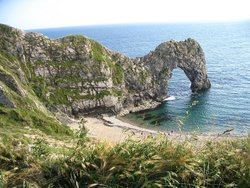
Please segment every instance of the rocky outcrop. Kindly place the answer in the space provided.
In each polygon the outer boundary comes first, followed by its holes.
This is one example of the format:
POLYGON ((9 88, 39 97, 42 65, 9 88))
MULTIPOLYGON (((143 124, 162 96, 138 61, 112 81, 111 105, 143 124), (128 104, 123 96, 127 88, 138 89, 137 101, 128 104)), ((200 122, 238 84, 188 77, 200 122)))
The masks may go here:
POLYGON ((7 97, 5 93, 1 87, 0 85, 0 106, 7 107, 7 108, 11 108, 15 107, 12 101, 7 97))
POLYGON ((69 114, 90 113, 92 112, 99 113, 107 112, 118 113, 125 110, 129 111, 135 109, 149 108, 154 104, 161 102, 167 95, 168 80, 170 79, 172 70, 177 67, 181 68, 185 73, 191 82, 191 88, 193 92, 199 92, 209 88, 210 84, 206 71, 206 64, 203 51, 198 43, 191 38, 181 42, 170 41, 159 45, 156 49, 145 56, 140 58, 131 59, 122 54, 110 51, 95 41, 80 35, 69 36, 58 39, 50 39, 38 33, 26 33, 20 30, 3 25, 0 25, 0 53, 5 55, 12 56, 18 60, 20 64, 21 70, 18 75, 21 80, 27 80, 38 97, 52 110, 59 109, 69 114))
POLYGON ((152 97, 160 101, 167 95, 167 90, 166 90, 168 82, 172 74, 172 70, 178 67, 182 69, 190 81, 191 83, 191 88, 192 92, 198 92, 203 91, 211 87, 211 85, 207 75, 206 63, 203 51, 199 44, 195 40, 191 39, 187 39, 187 40, 179 42, 171 41, 163 43, 156 48, 155 50, 144 57, 141 60, 144 64, 150 70, 153 80, 155 84, 154 90, 154 94, 156 94, 152 97))

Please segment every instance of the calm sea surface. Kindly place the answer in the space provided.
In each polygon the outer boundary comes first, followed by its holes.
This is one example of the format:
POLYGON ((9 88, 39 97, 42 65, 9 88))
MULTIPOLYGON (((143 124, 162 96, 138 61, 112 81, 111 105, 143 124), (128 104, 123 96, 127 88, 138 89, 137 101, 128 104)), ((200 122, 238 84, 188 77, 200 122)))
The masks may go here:
POLYGON ((212 86, 208 92, 201 94, 192 94, 189 88, 190 84, 183 71, 179 69, 175 69, 172 77, 169 83, 169 94, 175 96, 177 100, 165 102, 158 108, 143 112, 130 114, 126 117, 135 121, 149 128, 154 129, 170 131, 200 132, 209 134, 220 133, 229 129, 233 129, 232 134, 243 135, 250 133, 250 22, 243 22, 239 23, 201 24, 167 24, 123 25, 91 26, 31 30, 33 31, 40 32, 52 38, 57 38, 72 34, 82 34, 94 39, 113 50, 121 52, 131 57, 142 57, 161 43, 172 39, 177 40, 183 40, 190 37, 195 39, 201 44, 206 56, 208 73, 212 86))

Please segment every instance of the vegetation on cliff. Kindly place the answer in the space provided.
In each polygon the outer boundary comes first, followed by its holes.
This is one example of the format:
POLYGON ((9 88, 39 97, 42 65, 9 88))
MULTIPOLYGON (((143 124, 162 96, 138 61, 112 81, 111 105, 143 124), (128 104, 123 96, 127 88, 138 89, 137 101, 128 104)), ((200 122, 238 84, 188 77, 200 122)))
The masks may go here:
POLYGON ((195 40, 189 39, 179 42, 171 41, 160 44, 156 49, 143 57, 139 58, 130 58, 120 53, 111 51, 106 48, 97 42, 81 35, 74 35, 56 39, 50 39, 42 34, 30 32, 28 33, 22 31, 5 25, 0 25, 0 52, 15 58, 20 65, 19 73, 28 79, 27 85, 31 85, 35 93, 42 101, 45 105, 51 109, 57 109, 71 115, 76 115, 86 113, 119 113, 123 111, 131 111, 135 107, 142 107, 146 104, 160 102, 167 96, 167 86, 172 70, 177 67, 181 68, 185 73, 191 82, 191 88, 194 93, 208 89, 211 85, 207 75, 205 58, 201 47, 195 40))
MULTIPOLYGON (((34 93, 32 89, 28 83, 25 75, 21 75, 22 72, 20 71, 21 67, 20 63, 15 57, 8 55, 4 54, 0 54, 0 89, 2 92, 0 103, 0 128, 1 130, 7 127, 16 127, 21 129, 26 126, 35 127, 50 134, 61 132, 70 134, 70 130, 55 119, 54 115, 49 111, 46 108, 40 101, 34 93), (3 101, 3 96, 5 98, 3 101)), ((5 131, 1 131, 0 133, 1 137, 4 132, 5 131)))
POLYGON ((202 50, 196 42, 190 39, 181 43, 171 42, 162 44, 153 52, 143 58, 131 59, 121 54, 110 51, 96 42, 80 35, 71 36, 52 40, 40 34, 24 32, 4 25, 0 25, 0 187, 124 187, 250 187, 250 136, 238 140, 215 142, 208 142, 202 147, 193 146, 189 140, 177 144, 170 141, 164 136, 157 138, 150 137, 144 140, 128 140, 118 144, 112 145, 91 140, 86 136, 86 132, 83 128, 79 133, 75 133, 55 117, 55 111, 61 111, 75 115, 84 111, 100 109, 115 112, 130 106, 142 105, 144 100, 164 97, 168 77, 172 69, 169 59, 179 59, 183 69, 187 66, 182 59, 190 59, 194 61, 189 73, 193 81, 193 90, 210 88, 210 83, 206 74, 205 63, 202 50), (197 75, 203 79, 196 80, 197 75), (185 49, 184 52, 178 49, 185 49))

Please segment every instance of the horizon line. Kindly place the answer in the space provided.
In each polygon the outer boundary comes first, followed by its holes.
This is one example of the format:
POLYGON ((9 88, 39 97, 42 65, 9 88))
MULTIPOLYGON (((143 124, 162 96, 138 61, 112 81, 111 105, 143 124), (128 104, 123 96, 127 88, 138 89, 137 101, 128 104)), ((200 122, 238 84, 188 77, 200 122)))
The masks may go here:
MULTIPOLYGON (((48 27, 43 27, 25 28, 18 28, 25 31, 33 30, 50 29, 56 29, 74 27, 90 27, 107 26, 132 25, 145 25, 164 24, 220 24, 235 23, 250 22, 250 19, 243 19, 241 20, 230 20, 212 21, 182 21, 164 22, 136 22, 118 23, 111 23, 95 24, 71 25, 62 26, 48 27)), ((10 24, 5 24, 8 25, 10 24)), ((14 27, 16 26, 11 26, 14 27)), ((15 27, 17 28, 19 27, 15 27)))

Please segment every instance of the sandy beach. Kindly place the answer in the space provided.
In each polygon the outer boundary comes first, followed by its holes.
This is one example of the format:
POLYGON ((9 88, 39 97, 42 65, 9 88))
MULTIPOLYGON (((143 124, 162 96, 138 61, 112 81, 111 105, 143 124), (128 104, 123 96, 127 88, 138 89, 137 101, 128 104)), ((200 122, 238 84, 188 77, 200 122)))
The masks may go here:
POLYGON ((162 135, 167 137, 170 140, 174 142, 187 141, 187 140, 193 143, 198 143, 211 140, 211 141, 222 140, 230 140, 234 138, 238 138, 240 137, 235 137, 229 134, 214 135, 196 134, 179 133, 169 132, 157 132, 157 131, 144 128, 136 126, 126 122, 122 121, 115 116, 110 116, 104 115, 102 119, 94 118, 96 117, 85 117, 86 123, 85 121, 84 126, 88 129, 88 133, 89 137, 99 140, 108 142, 117 143, 123 141, 128 138, 133 139, 139 139, 139 140, 147 138, 149 135, 154 136, 162 135))
POLYGON ((84 125, 88 130, 88 135, 93 138, 100 140, 108 141, 116 143, 119 142, 123 141, 128 138, 137 139, 143 139, 150 135, 155 135, 160 134, 159 132, 135 126, 131 124, 122 121, 117 118, 118 117, 112 116, 103 116, 103 118, 101 119, 91 117, 87 117, 85 118, 86 122, 84 125))

